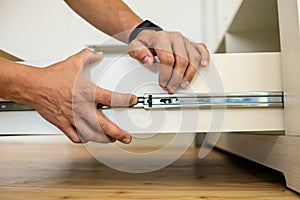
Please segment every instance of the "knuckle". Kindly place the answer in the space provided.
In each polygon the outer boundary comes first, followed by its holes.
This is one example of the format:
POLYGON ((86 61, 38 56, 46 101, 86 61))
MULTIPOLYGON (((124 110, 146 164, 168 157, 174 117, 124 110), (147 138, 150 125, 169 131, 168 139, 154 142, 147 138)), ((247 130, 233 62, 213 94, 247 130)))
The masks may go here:
POLYGON ((173 36, 177 39, 183 40, 184 38, 181 32, 173 32, 173 36))
POLYGON ((81 62, 84 62, 84 60, 92 51, 86 48, 82 50, 81 53, 82 54, 84 55, 81 57, 81 62))
POLYGON ((82 51, 82 52, 87 54, 91 52, 92 51, 86 48, 85 47, 82 51))
POLYGON ((141 49, 136 49, 132 51, 131 54, 132 57, 137 58, 141 57, 141 52, 142 54, 141 49))
POLYGON ((185 67, 189 65, 189 61, 186 59, 179 56, 178 56, 176 60, 177 63, 178 61, 178 63, 181 67, 182 69, 182 66, 186 66, 185 67))
POLYGON ((201 55, 208 57, 209 57, 209 52, 206 45, 202 43, 195 44, 199 47, 198 48, 202 50, 201 53, 201 55))
POLYGON ((202 58, 201 55, 195 55, 191 57, 190 62, 192 66, 192 67, 197 68, 198 68, 199 64, 200 66, 201 58, 202 58))
POLYGON ((168 53, 165 57, 164 55, 162 60, 164 65, 165 64, 168 66, 173 66, 175 62, 174 56, 169 54, 168 53))

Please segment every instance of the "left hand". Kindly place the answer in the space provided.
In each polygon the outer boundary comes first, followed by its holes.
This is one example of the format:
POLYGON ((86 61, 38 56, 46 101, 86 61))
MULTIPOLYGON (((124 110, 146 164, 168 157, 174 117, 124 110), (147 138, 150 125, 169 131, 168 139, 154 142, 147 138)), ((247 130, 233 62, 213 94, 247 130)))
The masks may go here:
POLYGON ((148 65, 152 65, 155 61, 153 53, 157 55, 160 61, 160 69, 158 81, 160 86, 171 94, 174 93, 177 88, 186 88, 195 76, 200 66, 206 67, 209 64, 210 55, 206 47, 203 43, 192 43, 179 32, 172 32, 148 30, 146 29, 141 32, 129 45, 129 54, 134 58, 138 60, 143 64, 148 65))
POLYGON ((33 84, 19 90, 26 91, 23 98, 25 99, 24 103, 34 108, 41 116, 64 132, 74 143, 78 143, 91 141, 103 143, 118 141, 128 144, 132 141, 132 137, 127 131, 123 130, 107 118, 101 111, 96 108, 96 104, 100 104, 112 106, 129 106, 137 104, 137 97, 130 94, 123 94, 110 91, 95 85, 84 74, 83 69, 90 64, 98 62, 102 59, 103 54, 85 49, 63 61, 56 63, 45 68, 33 68, 30 77, 33 81, 29 81, 33 84))

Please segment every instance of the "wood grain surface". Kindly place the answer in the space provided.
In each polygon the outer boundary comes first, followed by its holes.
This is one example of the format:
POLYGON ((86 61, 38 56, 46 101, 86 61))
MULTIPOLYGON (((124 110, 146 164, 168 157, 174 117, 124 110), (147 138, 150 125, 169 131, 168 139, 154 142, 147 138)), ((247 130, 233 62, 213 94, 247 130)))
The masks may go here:
POLYGON ((64 143, 57 144, 53 143, 32 143, 28 142, 22 143, 2 142, 0 137, 0 200, 55 199, 144 199, 207 199, 211 200, 220 199, 245 199, 258 200, 276 199, 281 200, 300 199, 299 195, 285 188, 284 179, 282 174, 265 167, 214 149, 205 159, 197 159, 198 148, 191 148, 178 160, 171 165, 159 171, 143 174, 132 174, 120 172, 107 167, 99 162, 88 153, 84 146, 64 143))

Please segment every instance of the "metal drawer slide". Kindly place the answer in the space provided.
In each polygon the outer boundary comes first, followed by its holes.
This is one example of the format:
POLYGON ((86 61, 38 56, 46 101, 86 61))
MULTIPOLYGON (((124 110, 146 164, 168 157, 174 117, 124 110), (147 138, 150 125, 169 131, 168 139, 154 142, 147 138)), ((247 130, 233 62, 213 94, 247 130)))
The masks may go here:
MULTIPOLYGON (((172 95, 166 94, 146 94, 142 97, 138 97, 138 104, 137 104, 131 108, 157 109, 163 109, 186 108, 209 108, 213 107, 228 108, 249 108, 276 107, 283 107, 283 92, 243 92, 241 93, 210 94, 206 93, 198 94, 176 94, 172 95)), ((0 111, 29 111, 34 109, 26 105, 20 104, 15 103, 11 101, 0 101, 0 111)), ((113 108, 108 106, 102 105, 98 105, 97 108, 100 109, 106 109, 113 108)))
POLYGON ((176 94, 172 95, 166 94, 145 94, 144 97, 139 97, 138 104, 133 107, 142 107, 146 109, 157 109, 164 108, 162 109, 175 108, 205 108, 216 107, 239 108, 246 108, 253 107, 251 108, 260 107, 283 107, 283 92, 244 92, 240 93, 235 93, 213 94, 176 94))

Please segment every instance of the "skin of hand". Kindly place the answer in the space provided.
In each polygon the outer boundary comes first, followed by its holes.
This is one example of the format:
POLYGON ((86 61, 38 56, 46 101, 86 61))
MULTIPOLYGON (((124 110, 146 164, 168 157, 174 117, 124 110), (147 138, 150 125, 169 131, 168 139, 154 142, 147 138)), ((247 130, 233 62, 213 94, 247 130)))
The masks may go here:
POLYGON ((160 62, 160 68, 158 81, 160 86, 172 94, 180 87, 184 89, 188 87, 189 84, 193 79, 199 69, 200 66, 205 67, 209 64, 210 55, 205 45, 201 43, 193 43, 186 39, 182 34, 178 32, 157 31, 145 29, 129 45, 129 54, 140 62, 145 65, 151 65, 155 63, 154 55, 157 55, 160 62))
MULTIPOLYGON (((173 32, 148 30, 146 29, 141 32, 129 45, 129 54, 134 58, 144 64, 149 65, 153 64, 155 60, 153 55, 149 49, 152 49, 158 57, 160 61, 159 85, 170 93, 174 93, 177 88, 186 88, 194 77, 200 66, 207 66, 209 62, 210 56, 208 51, 205 45, 201 43, 192 43, 179 32, 173 32)), ((65 0, 66 3, 78 14, 91 24, 103 32, 123 42, 128 43, 129 36, 132 30, 140 24, 143 20, 139 17, 121 0, 65 0)))
MULTIPOLYGON (((90 141, 105 143, 117 140, 126 144, 130 143, 132 138, 130 134, 113 123, 102 114, 96 107, 97 103, 113 106, 129 106, 137 103, 137 97, 130 94, 115 93, 96 86, 83 74, 83 69, 90 64, 98 62, 102 59, 103 54, 85 49, 63 61, 44 68, 38 68, 20 65, 14 70, 15 72, 19 69, 27 70, 26 73, 30 73, 30 76, 22 77, 21 84, 12 85, 13 88, 4 90, 0 97, 12 100, 16 102, 26 104, 34 108, 41 116, 64 132, 74 143, 78 143, 90 141)), ((6 80, 5 76, 2 81, 6 80)))

